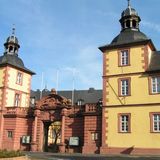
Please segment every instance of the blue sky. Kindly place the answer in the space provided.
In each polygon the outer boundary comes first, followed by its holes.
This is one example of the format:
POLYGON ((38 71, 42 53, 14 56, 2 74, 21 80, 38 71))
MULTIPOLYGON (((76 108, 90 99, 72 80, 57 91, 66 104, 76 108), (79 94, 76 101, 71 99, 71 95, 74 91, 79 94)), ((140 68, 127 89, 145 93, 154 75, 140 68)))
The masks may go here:
MULTIPOLYGON (((36 72, 32 79, 32 89, 36 89, 41 88, 41 78, 43 72, 43 82, 42 87, 44 88, 46 84, 48 89, 55 88, 57 87, 57 70, 59 70, 58 86, 58 90, 65 90, 72 89, 73 81, 74 76, 74 89, 87 89, 91 87, 98 89, 102 89, 102 54, 98 49, 99 46, 110 43, 115 36, 120 33, 120 27, 119 20, 122 12, 127 6, 127 0, 50 0, 0 0, 0 53, 3 54, 4 50, 3 45, 7 37, 11 34, 12 24, 15 24, 16 28, 16 35, 18 38, 21 47, 19 51, 19 57, 23 59, 26 67, 36 72)), ((145 33, 148 37, 152 39, 157 49, 160 49, 160 21, 159 12, 160 0, 131 0, 131 6, 136 9, 140 17, 141 17, 140 30, 145 33)))

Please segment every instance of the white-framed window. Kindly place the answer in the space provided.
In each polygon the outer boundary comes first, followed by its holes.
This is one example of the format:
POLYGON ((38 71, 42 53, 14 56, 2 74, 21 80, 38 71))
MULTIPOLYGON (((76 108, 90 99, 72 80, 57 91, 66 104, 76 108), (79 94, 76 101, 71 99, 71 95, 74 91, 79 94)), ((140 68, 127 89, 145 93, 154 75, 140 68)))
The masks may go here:
POLYGON ((119 132, 121 132, 125 133, 130 132, 130 115, 128 114, 123 114, 121 115, 120 113, 119 118, 119 132))
POLYGON ((22 78, 23 76, 21 72, 18 72, 17 75, 16 83, 21 85, 22 83, 22 78))
POLYGON ((124 96, 129 95, 129 80, 128 79, 124 79, 122 80, 121 81, 121 96, 124 96))
POLYGON ((30 100, 30 102, 33 106, 35 103, 35 97, 31 97, 30 100))
POLYGON ((80 99, 77 101, 77 105, 79 106, 83 105, 84 100, 80 99))
POLYGON ((152 122, 154 123, 152 124, 153 126, 153 131, 156 132, 160 132, 160 114, 153 114, 152 119, 153 117, 152 121, 153 120, 152 122))
POLYGON ((151 89, 152 93, 160 93, 160 77, 152 77, 151 80, 151 89))
POLYGON ((20 106, 20 94, 16 93, 15 96, 14 106, 16 107, 20 106))
POLYGON ((120 66, 125 66, 129 65, 129 50, 124 50, 120 51, 120 66))

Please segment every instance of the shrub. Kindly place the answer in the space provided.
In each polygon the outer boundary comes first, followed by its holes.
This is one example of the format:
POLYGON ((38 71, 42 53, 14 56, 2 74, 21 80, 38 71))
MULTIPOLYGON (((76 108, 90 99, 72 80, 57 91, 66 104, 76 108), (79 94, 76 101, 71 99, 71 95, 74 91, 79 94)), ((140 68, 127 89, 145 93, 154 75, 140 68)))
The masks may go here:
POLYGON ((5 158, 16 157, 23 156, 26 154, 24 154, 18 150, 16 151, 7 151, 5 148, 4 150, 0 150, 0 158, 5 158))

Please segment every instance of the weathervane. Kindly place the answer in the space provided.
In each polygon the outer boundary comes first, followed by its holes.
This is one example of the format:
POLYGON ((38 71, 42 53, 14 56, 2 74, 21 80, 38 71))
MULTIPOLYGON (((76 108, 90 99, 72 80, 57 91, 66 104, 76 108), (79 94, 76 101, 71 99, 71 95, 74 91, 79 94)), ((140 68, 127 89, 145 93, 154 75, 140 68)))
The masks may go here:
POLYGON ((15 24, 13 24, 12 33, 12 35, 15 35, 15 24))

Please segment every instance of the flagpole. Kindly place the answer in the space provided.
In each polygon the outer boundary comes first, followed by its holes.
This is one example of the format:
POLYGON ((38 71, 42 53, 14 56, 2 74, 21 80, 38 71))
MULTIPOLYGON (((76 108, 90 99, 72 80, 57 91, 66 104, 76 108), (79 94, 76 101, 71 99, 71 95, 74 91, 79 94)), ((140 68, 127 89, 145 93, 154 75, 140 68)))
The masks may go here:
POLYGON ((42 98, 42 94, 43 84, 43 79, 44 75, 42 71, 41 78, 41 87, 40 96, 40 100, 42 98))
POLYGON ((56 78, 56 93, 58 94, 59 81, 59 69, 57 69, 56 78))
POLYGON ((74 104, 74 94, 75 84, 74 80, 75 82, 75 68, 73 68, 72 73, 73 74, 72 77, 73 75, 72 80, 72 107, 74 104))

